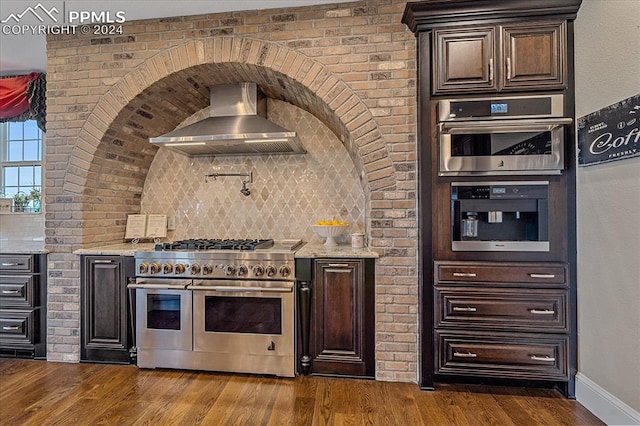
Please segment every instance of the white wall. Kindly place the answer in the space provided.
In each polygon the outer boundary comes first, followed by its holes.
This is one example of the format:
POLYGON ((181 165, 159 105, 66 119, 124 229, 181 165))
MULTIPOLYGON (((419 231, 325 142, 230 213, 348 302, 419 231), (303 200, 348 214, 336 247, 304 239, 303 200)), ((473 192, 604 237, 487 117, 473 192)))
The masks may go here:
MULTIPOLYGON (((636 157, 578 169, 577 195, 578 199, 578 311, 579 355, 578 369, 580 373, 636 412, 640 411, 640 158, 636 157)), ((576 107, 576 117, 580 117, 634 95, 640 93, 640 0, 583 0, 575 25, 576 107)))

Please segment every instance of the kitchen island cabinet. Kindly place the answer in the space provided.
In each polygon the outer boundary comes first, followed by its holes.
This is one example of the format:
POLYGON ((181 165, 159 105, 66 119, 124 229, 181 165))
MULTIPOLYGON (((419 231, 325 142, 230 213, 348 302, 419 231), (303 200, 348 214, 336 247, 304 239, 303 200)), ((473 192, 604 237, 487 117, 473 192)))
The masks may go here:
POLYGON ((82 362, 131 363, 129 350, 132 345, 134 332, 132 318, 129 314, 129 308, 127 286, 128 279, 134 277, 134 259, 130 256, 98 255, 82 255, 81 260, 81 349, 80 358, 82 362))
POLYGON ((374 335, 375 330, 374 289, 374 276, 375 258, 319 257, 317 258, 296 258, 296 278, 298 282, 299 308, 299 370, 305 374, 332 375, 375 378, 374 335))
POLYGON ((46 282, 46 254, 42 253, 35 254, 19 253, 1 253, 0 258, 0 355, 41 359, 46 358, 46 305, 47 301, 46 282))

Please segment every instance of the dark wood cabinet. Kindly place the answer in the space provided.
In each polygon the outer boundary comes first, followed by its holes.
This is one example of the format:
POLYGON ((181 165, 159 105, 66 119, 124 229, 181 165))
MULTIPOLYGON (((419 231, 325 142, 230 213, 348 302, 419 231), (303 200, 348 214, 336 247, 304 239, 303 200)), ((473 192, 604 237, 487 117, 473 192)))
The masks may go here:
MULTIPOLYGON (((569 397, 575 396, 575 376, 577 368, 576 214, 575 188, 576 184, 575 146, 567 142, 564 146, 565 169, 558 176, 501 176, 479 175, 452 177, 438 175, 438 101, 445 97, 458 99, 477 98, 480 94, 497 98, 514 93, 525 95, 543 92, 563 95, 563 116, 575 119, 573 27, 582 0, 547 0, 540 2, 513 0, 429 0, 407 3, 402 20, 417 37, 418 119, 417 164, 419 179, 418 207, 419 214, 420 356, 419 385, 424 389, 434 389, 437 381, 476 381, 506 384, 525 379, 527 385, 553 385, 569 397), (461 179, 471 182, 540 180, 549 181, 549 205, 548 218, 550 241, 549 251, 452 251, 451 183, 461 179)), ((575 140, 575 132, 572 126, 565 126, 564 141, 575 140)))
POLYGON ((473 376, 538 380, 569 381, 569 356, 570 350, 568 268, 564 264, 491 262, 436 262, 434 273, 436 277, 434 317, 436 344, 436 374, 444 375, 473 376))
POLYGON ((115 363, 130 363, 129 350, 132 345, 133 333, 133 326, 129 309, 127 285, 128 278, 134 276, 134 262, 133 257, 96 255, 82 256, 81 311, 81 361, 115 363))
POLYGON ((46 254, 0 254, 0 355, 35 358, 39 359, 46 358, 46 305, 47 301, 46 284, 46 254))
POLYGON ((566 40, 566 23, 562 21, 543 21, 539 22, 514 23, 506 25, 434 29, 433 91, 434 95, 521 90, 534 91, 560 89, 565 88, 566 66, 565 62, 566 40))
POLYGON ((301 336, 299 349, 303 373, 349 376, 375 378, 374 351, 374 333, 375 329, 374 308, 374 259, 337 258, 333 259, 319 258, 321 259, 297 259, 296 269, 305 269, 313 272, 308 276, 312 282, 302 281, 302 287, 299 286, 301 319, 300 324, 301 336), (298 266, 306 262, 304 267, 298 266))

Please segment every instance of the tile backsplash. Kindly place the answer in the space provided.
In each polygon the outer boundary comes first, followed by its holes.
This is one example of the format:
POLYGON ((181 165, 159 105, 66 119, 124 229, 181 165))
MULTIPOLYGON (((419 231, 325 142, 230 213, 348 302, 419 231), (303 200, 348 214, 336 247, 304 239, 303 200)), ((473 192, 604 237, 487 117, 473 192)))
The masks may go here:
MULTIPOLYGON (((168 233, 167 240, 191 238, 272 238, 277 239, 300 238, 309 242, 323 242, 322 238, 315 235, 310 225, 319 220, 335 218, 349 222, 348 232, 365 232, 365 195, 356 169, 342 142, 315 116, 289 103, 268 99, 269 120, 295 132, 308 153, 297 155, 274 154, 270 155, 215 157, 189 157, 162 147, 157 153, 147 176, 141 202, 141 213, 162 214, 174 217, 176 229, 168 233), (253 173, 253 182, 246 184, 251 193, 248 197, 240 193, 243 177, 221 177, 205 181, 205 175, 212 173, 249 173, 253 173)), ((204 109, 186 120, 183 126, 205 117, 209 109, 204 109)))

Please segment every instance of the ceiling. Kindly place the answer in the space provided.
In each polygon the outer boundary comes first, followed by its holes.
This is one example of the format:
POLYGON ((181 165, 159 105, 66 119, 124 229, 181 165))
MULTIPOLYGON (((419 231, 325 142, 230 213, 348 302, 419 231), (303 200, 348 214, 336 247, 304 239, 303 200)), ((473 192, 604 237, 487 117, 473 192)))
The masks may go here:
POLYGON ((79 0, 53 1, 42 0, 2 0, 0 8, 0 27, 0 75, 17 75, 37 71, 42 72, 46 71, 46 36, 42 34, 34 34, 32 29, 23 29, 24 25, 30 26, 58 27, 64 18, 71 16, 71 12, 100 14, 114 21, 124 16, 125 21, 176 16, 181 16, 234 11, 304 6, 317 4, 338 3, 346 0, 194 0, 187 1, 111 0, 104 0, 100 2, 90 2, 79 0), (43 11, 52 12, 49 16, 44 15, 43 11))

